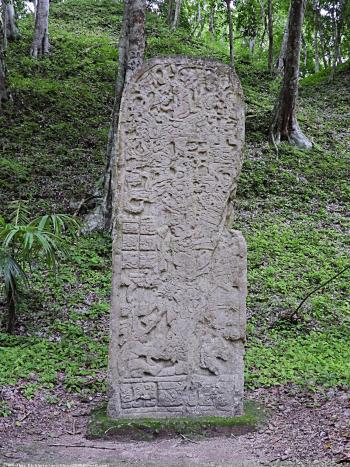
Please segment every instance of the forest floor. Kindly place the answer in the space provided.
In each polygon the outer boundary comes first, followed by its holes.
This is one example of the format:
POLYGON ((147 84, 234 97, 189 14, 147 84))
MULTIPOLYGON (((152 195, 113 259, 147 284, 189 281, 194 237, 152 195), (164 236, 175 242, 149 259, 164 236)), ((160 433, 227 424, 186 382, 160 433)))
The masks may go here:
MULTIPOLYGON (((278 154, 269 146, 267 133, 272 109, 281 81, 270 77, 264 55, 251 58, 237 44, 236 68, 244 90, 247 110, 245 160, 238 186, 234 227, 242 231, 248 243, 248 280, 246 366, 245 378, 248 397, 264 404, 269 411, 268 422, 255 432, 237 437, 188 440, 182 437, 144 442, 87 441, 84 437, 90 411, 105 398, 108 349, 109 305, 111 277, 111 241, 107 235, 97 234, 70 239, 67 258, 63 257, 57 274, 50 274, 38 262, 30 272, 31 288, 22 292, 15 337, 0 331, 0 462, 114 462, 167 465, 173 462, 182 465, 198 463, 289 462, 293 465, 318 461, 346 463, 350 455, 350 336, 349 271, 322 288, 323 284, 349 264, 350 200, 350 64, 340 66, 332 82, 327 69, 301 80, 298 118, 303 131, 315 142, 312 151, 302 152, 282 143, 278 154), (307 293, 318 288, 304 305, 292 316, 307 293), (87 447, 66 447, 80 444, 87 447)), ((9 201, 25 198, 32 214, 55 212, 74 213, 83 200, 90 197, 104 168, 117 58, 115 45, 122 14, 113 0, 67 0, 50 6, 50 37, 53 53, 47 58, 37 61, 28 56, 33 26, 32 19, 24 17, 20 22, 21 40, 11 45, 6 55, 13 100, 6 105, 0 119, 0 214, 7 218, 9 201)), ((188 30, 180 29, 171 33, 158 16, 150 14, 147 20, 147 56, 180 54, 209 57, 229 62, 228 49, 222 42, 193 38, 188 30)), ((6 305, 0 302, 0 318, 6 317, 6 305)), ((81 215, 91 206, 84 205, 81 215)))
POLYGON ((315 393, 291 385, 259 390, 248 391, 247 398, 258 401, 263 404, 268 414, 266 421, 254 432, 237 436, 199 438, 184 436, 180 434, 170 439, 157 439, 150 441, 134 441, 126 439, 122 441, 89 440, 85 438, 86 429, 91 409, 101 402, 101 396, 82 401, 79 397, 68 397, 65 393, 60 394, 60 403, 54 407, 48 404, 39 395, 29 401, 21 395, 18 389, 8 389, 5 394, 8 401, 12 400, 13 416, 0 420, 0 462, 6 463, 17 462, 36 463, 40 462, 57 464, 72 463, 110 463, 124 465, 175 465, 249 465, 282 462, 291 465, 313 465, 317 462, 325 465, 350 463, 350 433, 349 429, 350 409, 350 390, 331 390, 315 393))

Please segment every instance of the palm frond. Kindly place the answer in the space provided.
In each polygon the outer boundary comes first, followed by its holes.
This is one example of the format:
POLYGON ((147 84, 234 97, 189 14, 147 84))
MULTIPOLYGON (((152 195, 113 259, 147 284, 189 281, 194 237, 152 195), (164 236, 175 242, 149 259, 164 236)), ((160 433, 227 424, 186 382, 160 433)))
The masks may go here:
POLYGON ((38 230, 52 232, 56 235, 62 235, 63 232, 75 234, 81 225, 76 217, 64 214, 51 214, 47 215, 41 216, 33 220, 29 225, 37 226, 38 230))
POLYGON ((27 285, 28 285, 28 278, 27 276, 19 264, 11 255, 7 253, 2 249, 0 249, 0 279, 4 286, 5 291, 6 295, 10 293, 14 299, 17 294, 18 286, 18 282, 20 281, 27 285))
POLYGON ((28 223, 29 219, 30 213, 27 207, 27 202, 22 200, 16 200, 9 203, 9 206, 11 210, 10 218, 10 222, 16 226, 19 225, 24 225, 28 223))

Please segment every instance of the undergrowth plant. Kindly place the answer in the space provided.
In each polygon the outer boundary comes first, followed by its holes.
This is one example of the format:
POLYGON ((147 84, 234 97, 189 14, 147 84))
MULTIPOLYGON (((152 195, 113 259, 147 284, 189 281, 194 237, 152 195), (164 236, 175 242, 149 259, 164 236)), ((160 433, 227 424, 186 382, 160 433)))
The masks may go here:
POLYGON ((59 264, 59 259, 65 252, 65 233, 76 233, 79 223, 74 217, 63 214, 46 214, 30 220, 30 213, 26 203, 22 201, 15 201, 10 204, 11 212, 8 222, 0 215, 0 286, 5 298, 8 312, 6 329, 11 335, 14 331, 17 307, 20 296, 21 287, 29 285, 29 272, 35 261, 42 261, 50 269, 56 268, 59 264))

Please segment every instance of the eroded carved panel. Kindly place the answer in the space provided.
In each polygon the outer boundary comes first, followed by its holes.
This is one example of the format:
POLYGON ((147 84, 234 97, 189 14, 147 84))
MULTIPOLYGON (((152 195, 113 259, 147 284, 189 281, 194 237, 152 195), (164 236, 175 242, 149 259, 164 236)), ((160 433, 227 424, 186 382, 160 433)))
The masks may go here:
POLYGON ((129 82, 122 101, 118 137, 118 155, 116 205, 116 222, 113 249, 113 281, 110 354, 110 379, 111 393, 109 412, 112 417, 184 415, 229 415, 241 413, 243 396, 243 342, 245 330, 246 264, 246 247, 241 232, 231 230, 232 203, 242 162, 242 147, 244 139, 244 115, 242 95, 238 80, 228 67, 216 62, 175 57, 152 60, 129 82))

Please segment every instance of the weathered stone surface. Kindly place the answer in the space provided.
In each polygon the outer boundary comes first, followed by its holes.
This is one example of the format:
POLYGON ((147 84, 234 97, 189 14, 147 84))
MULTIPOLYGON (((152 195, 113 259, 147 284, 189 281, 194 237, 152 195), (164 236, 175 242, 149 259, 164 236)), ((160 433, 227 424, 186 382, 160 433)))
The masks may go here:
POLYGON ((110 359, 110 398, 108 410, 111 417, 186 415, 216 415, 229 416, 243 413, 243 343, 245 331, 246 265, 246 245, 240 232, 231 230, 232 203, 242 162, 242 147, 244 139, 244 109, 241 88, 236 75, 226 66, 218 62, 173 57, 150 60, 130 81, 123 96, 118 134, 119 148, 117 172, 116 221, 113 248, 113 278, 110 359))

